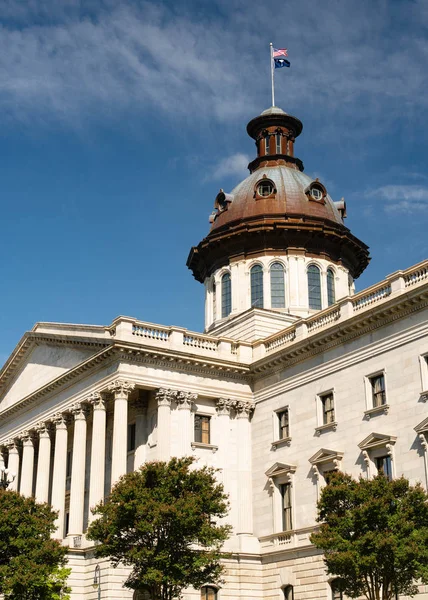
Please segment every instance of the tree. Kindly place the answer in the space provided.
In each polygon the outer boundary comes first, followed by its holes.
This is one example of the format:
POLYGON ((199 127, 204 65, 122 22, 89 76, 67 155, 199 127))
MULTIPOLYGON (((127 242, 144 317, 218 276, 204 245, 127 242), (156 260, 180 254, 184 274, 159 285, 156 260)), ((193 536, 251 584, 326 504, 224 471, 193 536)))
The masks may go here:
POLYGON ((220 559, 224 556, 220 550, 230 531, 230 526, 216 524, 217 519, 227 516, 228 502, 222 485, 217 483, 214 469, 205 467, 197 470, 192 468, 193 458, 174 458, 167 462, 147 462, 138 470, 123 476, 113 489, 107 501, 96 506, 93 512, 101 517, 92 523, 87 534, 88 538, 102 543, 95 548, 97 557, 109 557, 114 567, 120 563, 132 567, 132 571, 125 583, 128 588, 148 592, 153 600, 172 600, 180 597, 182 589, 189 586, 199 588, 204 584, 218 582, 223 570, 220 559))
POLYGON ((51 538, 51 534, 56 530, 55 524, 56 514, 49 505, 36 503, 35 498, 27 498, 14 491, 0 490, 0 593, 4 594, 5 600, 55 600, 61 598, 68 598, 67 594, 70 590, 66 585, 66 580, 71 570, 65 568, 67 549, 58 541, 51 538))
POLYGON ((382 473, 373 479, 361 479, 357 481, 347 474, 337 473, 331 475, 328 484, 322 491, 318 505, 320 529, 311 535, 311 542, 325 553, 324 558, 328 573, 338 577, 337 585, 348 597, 355 598, 363 595, 369 600, 390 600, 397 594, 413 596, 417 593, 416 580, 428 583, 428 495, 419 484, 412 487, 406 478, 389 481, 382 473))

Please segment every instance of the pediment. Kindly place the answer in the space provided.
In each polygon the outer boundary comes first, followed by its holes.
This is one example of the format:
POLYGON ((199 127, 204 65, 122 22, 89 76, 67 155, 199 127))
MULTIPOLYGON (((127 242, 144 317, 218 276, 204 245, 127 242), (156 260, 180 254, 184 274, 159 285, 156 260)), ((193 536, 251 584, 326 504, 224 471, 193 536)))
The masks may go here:
POLYGON ((310 464, 316 465, 326 463, 332 461, 341 461, 343 457, 344 453, 339 451, 328 449, 322 448, 314 454, 309 460, 310 464))
POLYGON ((415 425, 414 429, 418 434, 423 433, 428 433, 428 417, 416 426, 415 425))
POLYGON ((384 434, 381 434, 373 432, 359 443, 358 445, 361 450, 368 450, 372 448, 380 447, 385 446, 388 444, 394 444, 397 438, 396 436, 392 436, 384 434))
POLYGON ((25 334, 3 367, 0 372, 0 411, 6 410, 21 400, 89 359, 111 343, 104 339, 82 337, 81 331, 75 336, 64 335, 60 330, 55 334, 39 333, 34 330, 25 334))
POLYGON ((285 474, 294 473, 296 469, 296 465, 286 464, 288 463, 275 462, 265 473, 265 475, 270 478, 273 478, 285 474))

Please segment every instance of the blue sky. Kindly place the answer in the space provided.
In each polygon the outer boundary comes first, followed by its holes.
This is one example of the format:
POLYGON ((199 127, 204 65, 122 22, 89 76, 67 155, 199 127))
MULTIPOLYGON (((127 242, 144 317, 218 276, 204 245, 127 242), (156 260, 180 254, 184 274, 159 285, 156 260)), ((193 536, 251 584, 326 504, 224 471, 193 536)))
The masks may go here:
POLYGON ((1 254, 3 258, 0 360, 4 360, 22 335, 38 320, 107 324, 118 314, 203 330, 203 290, 185 266, 188 250, 208 233, 208 216, 219 188, 230 190, 246 175, 246 165, 256 152, 244 129, 247 122, 270 105, 269 42, 288 48, 291 68, 276 72, 276 104, 303 121, 304 129, 296 144, 296 155, 304 161, 306 173, 320 178, 336 201, 344 195, 348 208, 347 226, 371 247, 372 263, 356 283, 359 290, 398 270, 427 258, 428 205, 428 35, 428 3, 424 0, 292 0, 264 3, 253 0, 211 0, 163 2, 137 2, 101 0, 2 0, 0 15, 0 161, 2 216, 1 254))

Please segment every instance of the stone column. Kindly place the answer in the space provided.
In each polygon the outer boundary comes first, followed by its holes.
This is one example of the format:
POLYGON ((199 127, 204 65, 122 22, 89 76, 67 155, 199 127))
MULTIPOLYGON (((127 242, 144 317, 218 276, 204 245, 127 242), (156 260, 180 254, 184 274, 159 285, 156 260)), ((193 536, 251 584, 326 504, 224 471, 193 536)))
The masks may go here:
POLYGON ((5 461, 3 451, 3 447, 0 447, 0 469, 4 469, 5 467, 5 461))
MULTIPOLYGON (((228 470, 229 458, 230 419, 230 411, 234 404, 234 402, 227 398, 220 398, 216 400, 217 420, 217 430, 219 442, 218 444, 217 459, 217 464, 221 471, 222 478, 222 482, 225 492, 230 495, 232 490, 231 489, 228 470)), ((231 512, 233 511, 233 507, 231 505, 231 512)))
POLYGON ((171 458, 171 447, 170 443, 171 429, 171 403, 178 393, 176 391, 169 389, 162 388, 156 391, 156 398, 158 406, 158 437, 157 441, 158 453, 158 460, 167 461, 171 458))
POLYGON ((74 430, 73 445, 72 466, 70 496, 70 505, 69 528, 68 536, 70 537, 82 535, 83 531, 84 503, 85 480, 86 443, 87 427, 86 412, 85 407, 79 403, 72 407, 72 413, 74 416, 74 430))
POLYGON ((252 496, 251 448, 251 434, 249 417, 254 409, 254 405, 248 402, 240 402, 235 403, 235 408, 237 415, 238 464, 238 504, 239 510, 237 535, 251 535, 253 531, 252 496))
POLYGON ((91 448, 90 482, 89 491, 89 510, 88 521, 90 522, 95 518, 91 510, 102 500, 104 500, 105 468, 106 427, 106 409, 103 397, 98 393, 94 393, 89 396, 88 401, 93 407, 92 441, 91 448))
POLYGON ((8 450, 8 465, 9 477, 14 479, 9 485, 8 489, 12 490, 17 491, 18 487, 19 475, 19 453, 18 449, 17 444, 15 440, 11 440, 6 443, 8 450))
POLYGON ((23 442, 23 452, 20 487, 20 493, 25 496, 32 496, 33 482, 34 458, 34 441, 31 433, 27 431, 28 432, 23 432, 22 438, 23 442))
POLYGON ((53 422, 55 426, 55 444, 54 457, 51 504, 53 509, 58 512, 58 516, 55 522, 57 529, 52 536, 62 539, 64 532, 65 498, 66 490, 66 472, 67 454, 68 436, 67 421, 65 415, 57 413, 54 418, 53 422))
POLYGON ((119 379, 107 387, 114 395, 114 413, 113 428, 112 451, 111 484, 113 486, 119 479, 122 475, 126 474, 127 468, 127 439, 128 417, 128 399, 129 395, 134 388, 136 384, 123 380, 119 379))
POLYGON ((141 390, 135 405, 136 432, 134 460, 134 470, 136 470, 145 463, 146 459, 147 441, 147 410, 148 406, 147 391, 141 390))
POLYGON ((38 502, 48 502, 50 469, 51 453, 51 441, 49 431, 46 423, 41 423, 38 428, 39 438, 39 450, 36 483, 35 497, 38 502))
POLYGON ((191 453, 192 433, 192 424, 190 410, 191 412, 192 403, 196 401, 198 395, 188 392, 179 391, 176 396, 176 401, 179 413, 178 418, 179 444, 179 456, 187 456, 191 453))

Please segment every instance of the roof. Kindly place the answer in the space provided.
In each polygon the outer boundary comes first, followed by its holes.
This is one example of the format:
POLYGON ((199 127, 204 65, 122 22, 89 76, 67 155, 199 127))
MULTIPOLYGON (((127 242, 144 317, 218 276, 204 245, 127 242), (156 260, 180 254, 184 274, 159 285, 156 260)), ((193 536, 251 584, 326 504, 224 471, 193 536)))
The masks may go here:
POLYGON ((324 202, 318 202, 310 199, 305 191, 314 181, 310 176, 298 170, 285 165, 263 166, 252 173, 232 190, 231 195, 233 199, 228 205, 227 210, 220 212, 211 227, 211 231, 217 230, 238 220, 264 215, 277 216, 283 219, 285 215, 294 215, 315 217, 343 225, 343 221, 331 197, 327 194, 324 202), (277 191, 274 197, 264 198, 255 198, 255 192, 258 182, 267 178, 273 182, 277 191))

